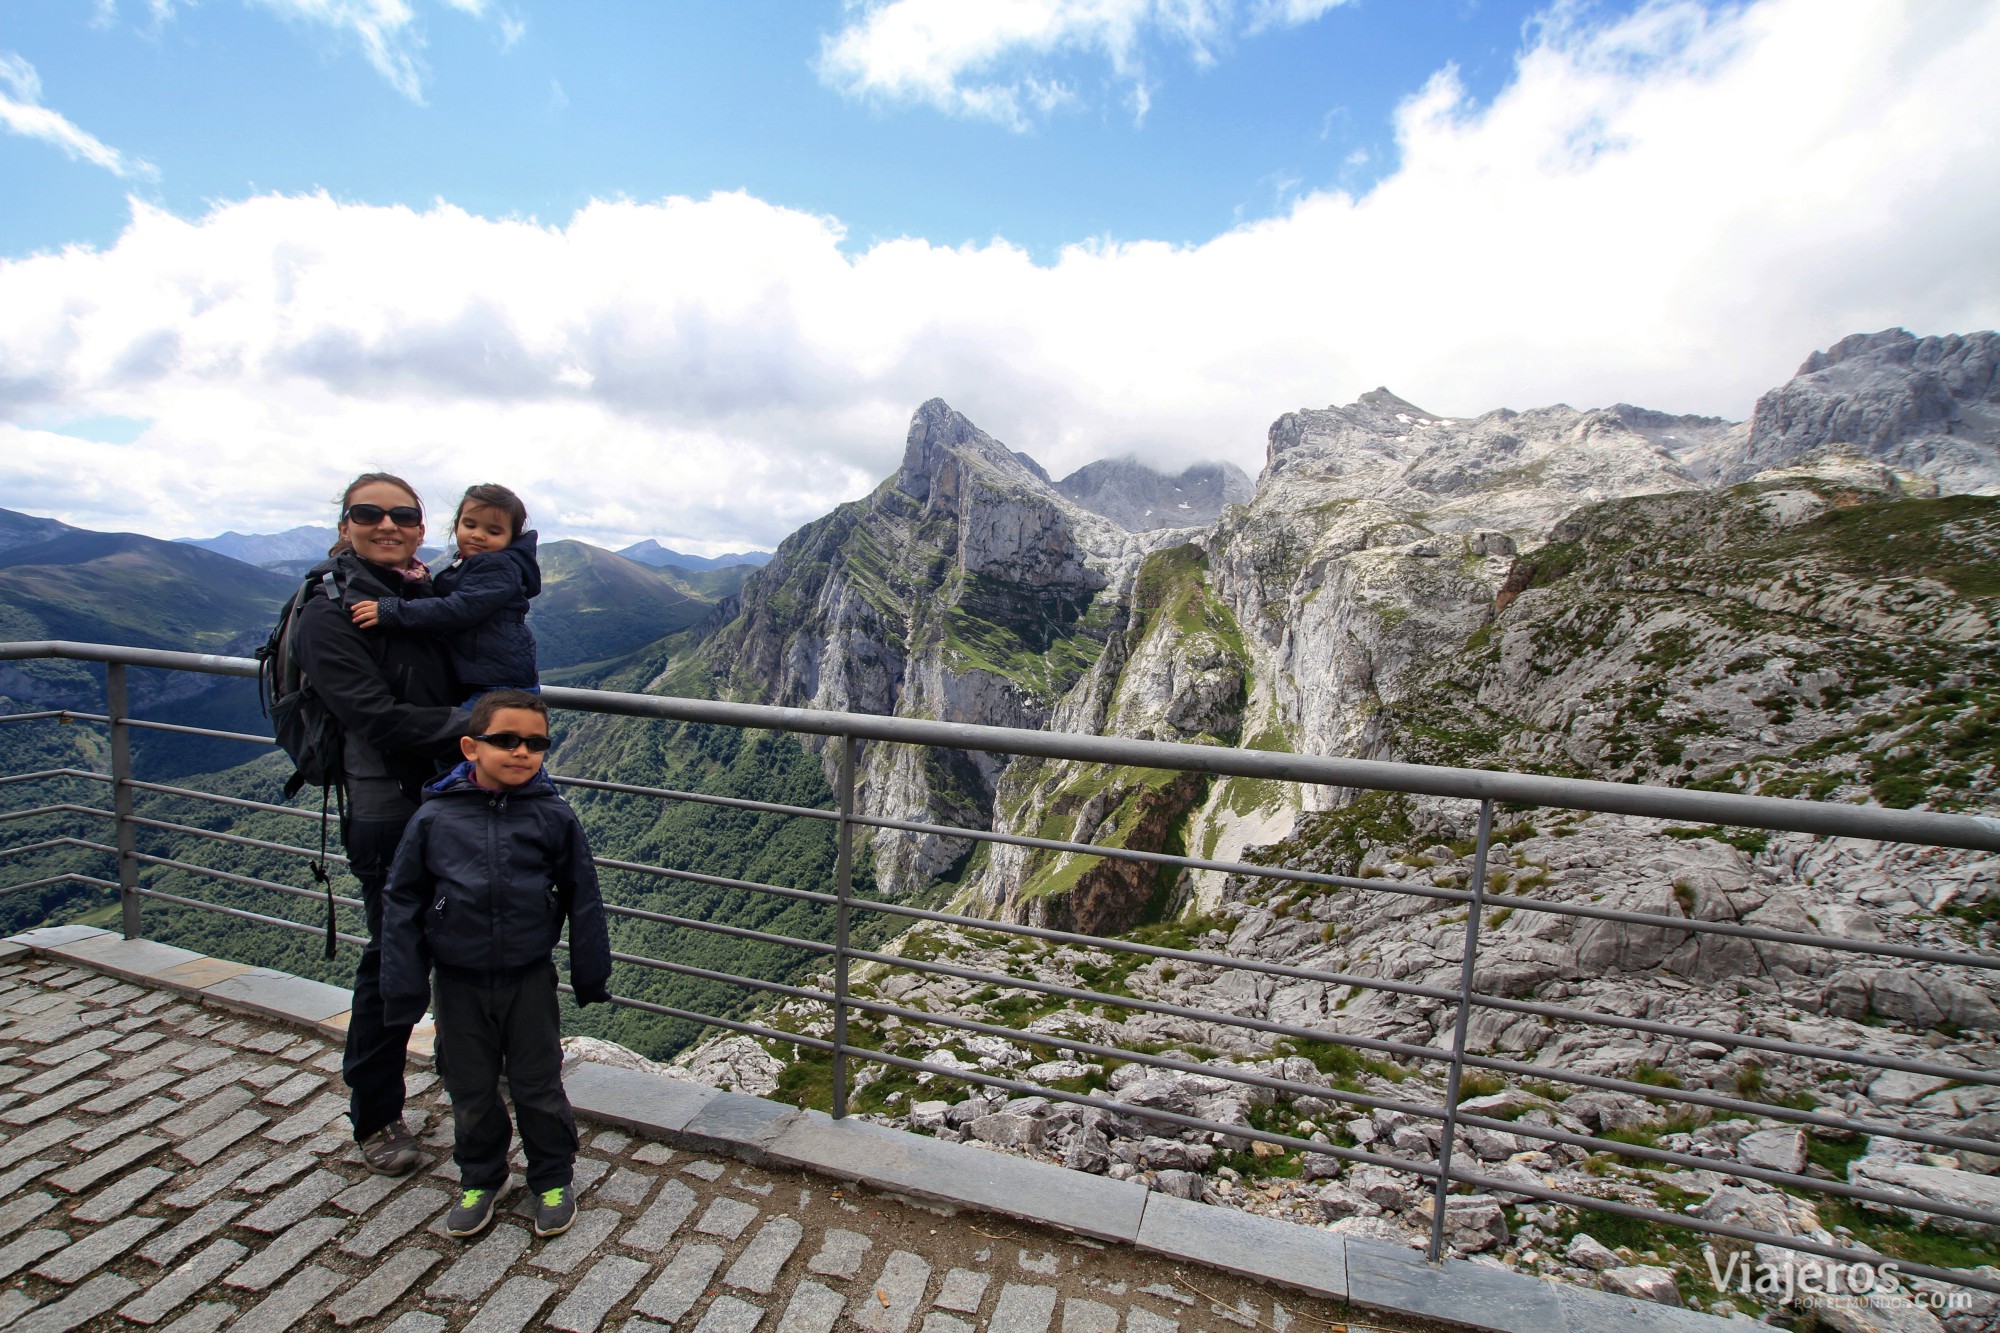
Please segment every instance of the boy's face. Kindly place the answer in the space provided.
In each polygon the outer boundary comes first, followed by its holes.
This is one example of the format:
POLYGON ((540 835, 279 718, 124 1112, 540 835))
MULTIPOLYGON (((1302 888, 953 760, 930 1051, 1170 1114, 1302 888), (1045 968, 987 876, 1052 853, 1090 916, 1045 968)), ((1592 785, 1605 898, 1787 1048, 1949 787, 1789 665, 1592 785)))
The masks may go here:
POLYGON ((465 504, 456 519, 455 534, 459 550, 464 556, 506 549, 513 540, 511 519, 506 513, 492 507, 474 504, 465 504))
POLYGON ((547 718, 532 710, 523 708, 502 708, 495 711, 483 735, 515 739, 512 748, 468 736, 460 739, 462 753, 474 766, 475 782, 491 791, 517 787, 531 780, 544 766, 544 754, 530 749, 522 740, 528 737, 547 737, 547 718))

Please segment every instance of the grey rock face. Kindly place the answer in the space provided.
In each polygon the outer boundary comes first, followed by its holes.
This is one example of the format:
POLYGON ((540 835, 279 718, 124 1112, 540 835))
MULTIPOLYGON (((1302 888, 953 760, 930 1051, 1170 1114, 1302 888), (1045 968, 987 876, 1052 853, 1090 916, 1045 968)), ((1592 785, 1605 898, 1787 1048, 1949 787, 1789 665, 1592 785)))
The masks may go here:
POLYGON ((1953 493, 1991 493, 2000 487, 2000 332, 1918 338, 1900 328, 1850 337, 1808 358, 1792 381, 1763 395, 1758 401, 1741 455, 1724 461, 1719 474, 1726 483, 1831 453, 1854 454, 1936 479, 1943 490, 1953 493))
POLYGON ((1131 457, 1093 462, 1055 483, 1056 490, 1079 505, 1133 531, 1175 528, 1203 527, 1214 521, 1228 504, 1247 504, 1254 496, 1255 484, 1247 474, 1229 462, 1198 463, 1170 477, 1131 457))

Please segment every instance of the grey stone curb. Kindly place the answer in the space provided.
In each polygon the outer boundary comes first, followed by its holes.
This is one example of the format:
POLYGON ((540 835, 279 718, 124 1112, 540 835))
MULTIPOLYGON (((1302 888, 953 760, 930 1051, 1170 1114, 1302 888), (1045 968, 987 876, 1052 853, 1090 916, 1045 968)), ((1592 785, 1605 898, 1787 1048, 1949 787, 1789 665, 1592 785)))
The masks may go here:
MULTIPOLYGON (((1113 1242, 1387 1313, 1413 1315, 1501 1333, 1719 1333, 1733 1321, 1568 1285, 1463 1259, 1430 1266, 1416 1251, 1153 1192, 1136 1182, 1115 1180, 993 1151, 682 1082, 673 1078, 585 1062, 565 1069, 564 1082, 576 1114, 695 1151, 728 1154, 756 1165, 797 1168, 932 1205, 993 1213, 1113 1242)), ((338 988, 81 925, 26 931, 0 943, 0 958, 27 949, 224 1008, 309 1028, 336 1042, 344 1036, 350 993, 338 988)))

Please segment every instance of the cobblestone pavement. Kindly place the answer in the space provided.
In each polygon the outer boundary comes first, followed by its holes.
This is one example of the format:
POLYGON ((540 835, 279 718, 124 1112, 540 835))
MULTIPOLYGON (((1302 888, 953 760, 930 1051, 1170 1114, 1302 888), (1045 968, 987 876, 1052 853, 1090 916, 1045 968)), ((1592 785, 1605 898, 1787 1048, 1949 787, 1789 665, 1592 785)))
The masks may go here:
POLYGON ((821 1178, 701 1156, 586 1124, 576 1173, 581 1212, 568 1235, 533 1239, 518 1176, 491 1231, 470 1245, 443 1235, 442 1219, 455 1191, 448 1110, 434 1073, 412 1070, 410 1119, 429 1156, 409 1177, 384 1180, 365 1171, 348 1135, 338 1049, 293 1028, 238 1016, 87 970, 26 957, 0 966, 0 1322, 10 1333, 150 1328, 176 1333, 381 1328, 407 1333, 678 1329, 690 1333, 1227 1333, 1319 1333, 1349 1327, 1341 1307, 1130 1249, 971 1213, 949 1216, 821 1178))

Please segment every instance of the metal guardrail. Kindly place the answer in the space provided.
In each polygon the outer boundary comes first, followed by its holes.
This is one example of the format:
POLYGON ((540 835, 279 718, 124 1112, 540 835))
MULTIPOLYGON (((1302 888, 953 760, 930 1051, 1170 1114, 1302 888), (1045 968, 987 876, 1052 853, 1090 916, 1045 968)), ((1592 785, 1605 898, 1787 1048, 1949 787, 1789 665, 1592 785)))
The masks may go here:
MULTIPOLYGON (((1405 1172, 1433 1182, 1430 1258, 1441 1257, 1447 1192, 1454 1183, 1854 1263, 1883 1257, 1867 1251, 1481 1174, 1454 1161, 1460 1129, 1472 1127, 1656 1164, 1714 1171, 1779 1187, 2000 1229, 2000 1214, 1923 1197, 1460 1110, 1466 1070, 1521 1077, 1953 1151, 2000 1156, 2000 1142, 1467 1052, 1468 1017, 1478 1008, 1874 1070, 1895 1070, 2000 1087, 2000 1072, 1670 1023, 1475 991, 1496 802, 2000 852, 2000 820, 1507 773, 1331 758, 554 687, 542 691, 551 708, 823 736, 839 741, 833 810, 578 778, 556 779, 575 788, 826 821, 836 825, 835 892, 827 893, 599 857, 602 869, 769 895, 833 909, 833 939, 807 939, 607 903, 608 914, 802 950, 831 961, 833 990, 776 982, 620 952, 615 961, 827 1005, 833 1021, 827 1038, 621 996, 613 1004, 830 1054, 834 1116, 846 1115, 855 1059, 1196 1130, 1405 1172), (1420 794, 1479 803, 1470 885, 1463 889, 1188 857, 864 815, 855 808, 855 771, 864 740, 1420 794), (1458 985, 1446 988, 997 921, 855 896, 852 840, 859 827, 901 831, 1464 904, 1466 915, 1458 985), (1151 1000, 855 947, 850 930, 857 911, 1289 979, 1309 980, 1452 1004, 1455 1010, 1449 1050, 1151 1000), (1229 1065, 1138 1051, 857 997, 849 987, 855 963, 906 969, 1136 1012, 1156 1013, 1444 1066, 1446 1097, 1434 1105, 1299 1081, 1229 1065), (1426 1161, 1140 1106, 853 1044, 848 1019, 856 1012, 1036 1045, 1436 1122, 1438 1154, 1426 1161)), ((129 734, 136 727, 269 744, 270 738, 132 718, 125 671, 145 667, 244 677, 257 674, 250 659, 52 641, 0 644, 0 659, 65 658, 105 663, 107 713, 45 710, 0 717, 0 724, 54 719, 106 723, 111 735, 111 772, 64 769, 0 776, 0 785, 71 778, 109 786, 112 809, 63 802, 0 813, 0 823, 58 814, 111 821, 115 845, 67 835, 0 850, 0 858, 67 847, 116 858, 116 881, 72 872, 0 888, 9 893, 69 882, 119 890, 124 934, 139 936, 142 900, 152 899, 317 935, 323 928, 143 887, 141 867, 158 867, 279 894, 316 898, 317 892, 138 850, 141 829, 314 858, 317 850, 151 817, 133 809, 138 793, 321 821, 322 812, 135 779, 129 734)), ((1509 909, 1994 971, 2000 955, 1935 949, 1629 911, 1508 894, 1509 909)), ((1904 1261, 1899 1272, 1997 1293, 2000 1283, 1971 1272, 1904 1261)))

